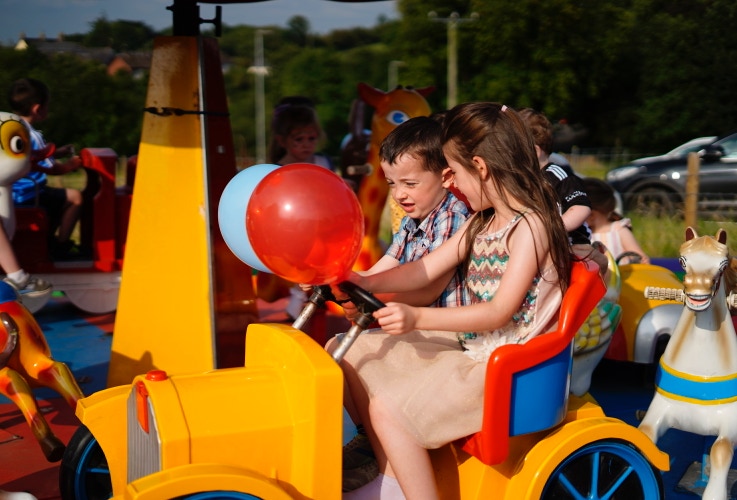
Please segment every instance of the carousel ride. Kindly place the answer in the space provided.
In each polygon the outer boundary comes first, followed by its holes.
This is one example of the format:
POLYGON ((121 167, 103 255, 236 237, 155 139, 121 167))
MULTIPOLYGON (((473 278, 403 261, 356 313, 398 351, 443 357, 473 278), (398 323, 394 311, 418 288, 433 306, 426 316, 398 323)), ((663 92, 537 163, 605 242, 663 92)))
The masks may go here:
MULTIPOLYGON (((308 235, 290 250, 296 254, 285 260, 283 246, 265 250, 247 236, 251 256, 231 253, 218 210, 236 169, 216 40, 200 36, 196 2, 174 1, 175 36, 156 39, 126 251, 107 389, 80 400, 76 411, 83 425, 70 443, 62 467, 63 498, 99 498, 101 494, 124 498, 340 498, 341 375, 336 363, 313 341, 291 326, 259 324, 250 274, 259 268, 302 283, 340 281, 340 273, 319 258, 331 249, 308 235), (167 276, 166 294, 151 291, 149 276, 167 276), (241 388, 248 408, 234 407, 233 388, 241 388), (245 461, 240 449, 265 450, 255 461, 245 461), (223 415, 253 413, 246 421, 223 420, 223 415), (157 310, 141 323, 142 311, 150 310, 153 292, 157 310), (215 436, 208 430, 212 421, 226 422, 215 436), (159 203, 165 185, 167 204, 159 203)), ((514 392, 487 401, 503 401, 503 408, 491 408, 483 433, 442 449, 435 457, 437 470, 449 478, 442 495, 447 498, 475 498, 503 491, 503 498, 556 498, 559 492, 597 488, 629 498, 663 498, 660 472, 669 469, 668 458, 644 432, 606 415, 590 396, 555 390, 556 399, 544 413, 551 416, 542 429, 515 423, 532 408, 514 392), (486 451, 506 442, 507 451, 486 451)), ((514 354, 501 350, 494 380, 520 381, 530 372, 568 388, 576 350, 594 347, 600 342, 575 340, 581 325, 592 319, 591 310, 607 298, 595 273, 577 266, 561 317, 561 328, 541 343, 514 354)), ((244 182, 250 200, 279 175, 267 166, 244 182)), ((343 242, 341 259, 354 254, 346 249, 362 247, 365 235, 349 234, 343 242)), ((278 231, 272 217, 269 227, 246 228, 245 235, 278 231)), ((248 207, 238 206, 233 218, 243 221, 248 207)), ((597 314, 612 321, 609 310, 597 314)))

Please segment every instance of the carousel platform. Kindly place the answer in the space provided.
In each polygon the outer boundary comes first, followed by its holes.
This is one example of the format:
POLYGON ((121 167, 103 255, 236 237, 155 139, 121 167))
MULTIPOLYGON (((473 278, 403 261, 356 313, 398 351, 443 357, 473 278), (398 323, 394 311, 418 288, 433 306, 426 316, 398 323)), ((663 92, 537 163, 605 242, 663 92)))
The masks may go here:
MULTIPOLYGON (((85 394, 91 394, 105 387, 115 318, 114 313, 102 315, 89 315, 78 310, 62 296, 55 296, 49 304, 35 315, 45 333, 55 359, 65 362, 72 370, 85 394)), ((41 500, 60 500, 58 483, 59 463, 50 463, 46 461, 21 414, 12 402, 0 396, 0 490, 30 492, 41 500)), ((590 392, 603 407, 607 415, 618 418, 632 425, 638 425, 637 411, 647 409, 653 393, 653 368, 631 363, 603 360, 594 372, 590 392)), ((691 500, 699 498, 704 486, 701 465, 714 439, 669 429, 658 445, 671 456, 671 470, 662 476, 667 500, 691 500)), ((67 443, 79 424, 73 412, 56 393, 47 389, 40 389, 35 392, 40 408, 57 436, 67 443)), ((259 302, 261 320, 267 322, 291 322, 284 310, 286 299, 271 303, 259 302)), ((344 318, 328 312, 322 324, 316 325, 325 328, 328 337, 337 332, 346 331, 348 324, 344 318)), ((732 482, 732 498, 737 498, 737 490, 732 482)), ((737 470, 731 470, 730 480, 737 476, 737 470)))

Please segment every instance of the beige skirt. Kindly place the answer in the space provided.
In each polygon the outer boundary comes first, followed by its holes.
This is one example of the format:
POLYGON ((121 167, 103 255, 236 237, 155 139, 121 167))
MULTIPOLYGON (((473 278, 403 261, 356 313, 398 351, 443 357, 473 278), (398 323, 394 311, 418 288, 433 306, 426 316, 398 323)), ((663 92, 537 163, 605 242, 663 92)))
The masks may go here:
MULTIPOLYGON (((417 330, 403 335, 389 335, 380 330, 361 333, 342 361, 353 366, 371 399, 381 401, 383 406, 414 436, 419 444, 430 450, 481 430, 486 362, 478 362, 465 355, 459 343, 455 332, 417 330)), ((334 341, 328 345, 328 350, 334 349, 334 341)))

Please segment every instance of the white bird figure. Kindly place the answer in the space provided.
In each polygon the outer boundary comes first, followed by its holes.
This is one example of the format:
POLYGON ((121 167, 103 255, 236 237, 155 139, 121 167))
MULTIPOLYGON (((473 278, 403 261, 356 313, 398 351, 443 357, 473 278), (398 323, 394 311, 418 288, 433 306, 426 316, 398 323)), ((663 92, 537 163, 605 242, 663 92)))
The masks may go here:
POLYGON ((20 117, 14 114, 0 111, 0 217, 9 239, 13 237, 16 225, 15 212, 12 197, 12 184, 29 172, 32 149, 29 131, 20 117))

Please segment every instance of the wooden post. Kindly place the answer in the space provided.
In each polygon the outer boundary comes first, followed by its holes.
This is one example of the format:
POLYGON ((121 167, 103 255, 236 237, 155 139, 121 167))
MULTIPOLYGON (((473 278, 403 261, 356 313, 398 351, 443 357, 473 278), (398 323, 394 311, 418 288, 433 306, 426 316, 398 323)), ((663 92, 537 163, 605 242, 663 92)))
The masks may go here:
POLYGON ((692 152, 688 154, 687 163, 688 173, 686 183, 685 204, 684 209, 685 211, 684 216, 686 227, 692 227, 698 230, 697 224, 698 220, 698 207, 700 158, 697 153, 692 152))

